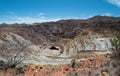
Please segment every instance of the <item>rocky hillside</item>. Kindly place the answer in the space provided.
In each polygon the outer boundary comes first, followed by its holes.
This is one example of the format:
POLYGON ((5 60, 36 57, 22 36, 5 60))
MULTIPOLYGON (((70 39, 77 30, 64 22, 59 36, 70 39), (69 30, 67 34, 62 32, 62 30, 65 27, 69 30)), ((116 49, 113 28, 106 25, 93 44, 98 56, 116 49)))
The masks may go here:
MULTIPOLYGON (((0 50, 3 51, 11 51, 9 52, 16 51, 25 51, 23 50, 29 51, 31 58, 33 58, 34 62, 37 61, 36 63, 42 62, 44 58, 44 60, 58 59, 58 63, 60 58, 61 61, 61 58, 68 58, 79 55, 81 51, 91 52, 102 51, 108 51, 112 48, 110 43, 110 39, 112 38, 115 33, 120 33, 120 18, 118 17, 99 16, 96 16, 91 18, 83 20, 83 19, 78 20, 80 19, 73 20, 75 19, 66 20, 62 20, 55 22, 36 23, 30 25, 26 24, 9 24, 11 25, 5 24, 6 23, 0 25, 0 50)), ((68 63, 70 62, 68 59, 68 62, 64 62, 64 63, 68 63)), ((43 64, 47 63, 47 61, 43 63, 43 64)), ((52 62, 54 61, 49 61, 52 62)))

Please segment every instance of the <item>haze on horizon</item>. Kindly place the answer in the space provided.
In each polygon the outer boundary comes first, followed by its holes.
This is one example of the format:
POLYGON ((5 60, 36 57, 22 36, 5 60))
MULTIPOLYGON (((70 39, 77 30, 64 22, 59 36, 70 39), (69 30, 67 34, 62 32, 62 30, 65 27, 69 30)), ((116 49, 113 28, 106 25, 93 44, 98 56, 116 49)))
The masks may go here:
POLYGON ((120 0, 0 0, 0 23, 9 23, 7 24, 16 23, 30 23, 28 24, 39 22, 56 21, 62 19, 85 19, 96 15, 109 16, 116 16, 116 17, 120 16, 120 0))

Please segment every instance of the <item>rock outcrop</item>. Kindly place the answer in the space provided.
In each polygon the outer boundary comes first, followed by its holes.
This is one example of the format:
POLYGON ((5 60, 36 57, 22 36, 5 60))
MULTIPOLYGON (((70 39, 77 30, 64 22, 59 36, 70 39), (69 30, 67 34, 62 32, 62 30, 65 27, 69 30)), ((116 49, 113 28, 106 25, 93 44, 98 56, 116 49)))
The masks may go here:
POLYGON ((72 68, 71 65, 62 65, 54 67, 55 66, 44 66, 36 65, 32 65, 29 67, 28 68, 25 73, 24 76, 94 76, 98 75, 103 76, 114 76, 115 74, 116 69, 117 68, 113 67, 110 56, 108 55, 102 55, 100 56, 99 56, 95 58, 90 58, 86 60, 79 61, 79 62, 75 64, 75 68, 72 68))
POLYGON ((101 51, 99 50, 104 51, 110 51, 112 47, 111 44, 110 39, 113 37, 109 38, 111 37, 101 37, 101 35, 92 35, 88 38, 76 37, 76 38, 72 40, 68 43, 67 44, 66 46, 68 47, 66 47, 67 55, 75 55, 82 51, 101 51))

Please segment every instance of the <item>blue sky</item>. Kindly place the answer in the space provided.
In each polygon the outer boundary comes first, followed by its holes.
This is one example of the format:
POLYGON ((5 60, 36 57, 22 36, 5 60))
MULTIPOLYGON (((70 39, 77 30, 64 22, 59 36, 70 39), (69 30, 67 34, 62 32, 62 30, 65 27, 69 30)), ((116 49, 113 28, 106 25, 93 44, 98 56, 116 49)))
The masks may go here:
POLYGON ((88 18, 97 15, 115 16, 120 16, 120 0, 0 0, 0 23, 28 23, 41 22, 52 21, 56 21, 62 19, 77 19, 88 18))

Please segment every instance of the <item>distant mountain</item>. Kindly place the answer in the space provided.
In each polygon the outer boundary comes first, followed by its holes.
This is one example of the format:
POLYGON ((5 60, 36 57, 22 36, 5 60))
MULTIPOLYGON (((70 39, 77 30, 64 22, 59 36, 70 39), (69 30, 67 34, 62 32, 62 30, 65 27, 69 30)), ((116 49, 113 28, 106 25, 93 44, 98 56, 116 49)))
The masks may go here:
POLYGON ((113 20, 120 19, 120 17, 116 17, 108 16, 102 16, 99 15, 95 16, 91 18, 88 19, 97 20, 113 20))

